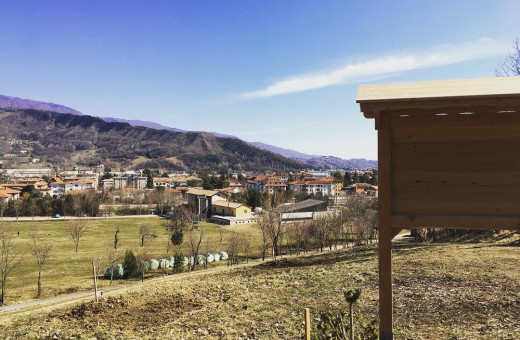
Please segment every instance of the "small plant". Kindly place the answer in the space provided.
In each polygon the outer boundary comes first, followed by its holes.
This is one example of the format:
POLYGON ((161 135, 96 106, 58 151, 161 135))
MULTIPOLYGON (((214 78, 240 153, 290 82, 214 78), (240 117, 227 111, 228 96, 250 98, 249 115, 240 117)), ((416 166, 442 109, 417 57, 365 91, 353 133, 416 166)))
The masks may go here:
POLYGON ((132 250, 127 250, 124 257, 123 264, 124 278, 129 278, 137 276, 138 268, 137 260, 135 255, 132 250))
POLYGON ((316 326, 316 333, 312 339, 321 340, 329 339, 350 340, 356 339, 359 340, 376 340, 379 338, 378 325, 378 321, 375 319, 369 322, 366 321, 363 317, 358 315, 356 316, 357 326, 359 330, 356 335, 354 332, 354 320, 353 305, 358 301, 361 296, 361 289, 348 290, 343 293, 346 301, 349 305, 349 311, 348 316, 345 311, 337 311, 339 312, 328 311, 320 313, 316 326), (349 320, 347 321, 347 316, 349 320))
POLYGON ((179 253, 174 256, 174 260, 173 269, 174 273, 178 273, 183 272, 184 268, 183 268, 185 256, 181 253, 179 253))
POLYGON ((358 301, 361 296, 361 290, 362 289, 358 288, 357 289, 344 292, 344 296, 346 301, 349 305, 349 311, 350 333, 350 340, 354 340, 354 324, 353 320, 354 316, 353 311, 353 305, 358 301))

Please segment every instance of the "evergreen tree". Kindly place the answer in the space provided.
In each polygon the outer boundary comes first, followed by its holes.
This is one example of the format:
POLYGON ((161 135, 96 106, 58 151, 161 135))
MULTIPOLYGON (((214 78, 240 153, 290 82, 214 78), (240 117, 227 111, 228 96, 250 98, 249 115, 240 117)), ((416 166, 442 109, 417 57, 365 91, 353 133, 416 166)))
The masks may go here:
POLYGON ((125 256, 123 262, 124 277, 127 278, 135 277, 137 275, 138 269, 137 261, 136 257, 133 252, 134 251, 128 250, 127 250, 125 254, 125 256))
POLYGON ((352 184, 359 183, 360 181, 360 177, 358 171, 357 173, 357 168, 354 172, 352 184))
POLYGON ((153 182, 153 175, 151 170, 150 169, 147 169, 143 170, 143 175, 147 177, 147 183, 146 188, 152 188, 154 187, 153 182))
POLYGON ((372 174, 371 183, 373 185, 378 185, 378 170, 373 170, 372 174))

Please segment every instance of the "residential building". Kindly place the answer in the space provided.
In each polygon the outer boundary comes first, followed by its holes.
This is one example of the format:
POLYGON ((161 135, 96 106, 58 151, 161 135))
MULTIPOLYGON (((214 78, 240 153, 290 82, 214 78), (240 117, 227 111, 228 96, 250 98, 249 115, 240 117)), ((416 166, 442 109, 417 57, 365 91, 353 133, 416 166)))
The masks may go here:
POLYGON ((188 182, 191 181, 201 181, 201 179, 195 176, 179 176, 175 177, 154 177, 153 179, 154 187, 162 186, 168 188, 176 188, 180 186, 188 186, 188 182))
MULTIPOLYGON (((139 189, 145 189, 147 185, 147 177, 134 175, 127 176, 112 177, 113 183, 112 187, 117 190, 126 188, 139 189)), ((107 188, 110 188, 111 184, 109 180, 106 184, 107 188)), ((102 183, 104 189, 106 185, 102 183)))
POLYGON ((282 190, 283 191, 287 190, 288 185, 286 179, 279 176, 261 176, 259 177, 250 177, 246 182, 246 189, 251 189, 263 193, 268 193, 273 194, 274 192, 282 190))
POLYGON ((95 182, 94 180, 84 179, 78 179, 78 180, 67 182, 65 182, 64 193, 71 191, 86 190, 95 189, 95 182))
POLYGON ((251 216, 251 208, 248 206, 241 203, 230 202, 221 200, 219 201, 212 202, 211 206, 211 210, 212 214, 216 215, 220 215, 238 217, 251 216))
POLYGON ((128 178, 126 177, 114 177, 112 178, 113 182, 113 188, 117 190, 126 188, 128 185, 128 178))
POLYGON ((219 200, 221 201, 216 201, 211 204, 211 220, 216 223, 224 225, 234 225, 241 224, 254 223, 257 221, 257 217, 252 216, 250 207, 246 205, 239 203, 225 201, 219 200))
POLYGON ((109 190, 112 188, 114 188, 114 179, 112 178, 108 178, 110 179, 105 179, 101 181, 102 190, 104 191, 109 190))
POLYGON ((2 186, 0 186, 0 199, 4 201, 4 202, 8 202, 10 200, 18 200, 20 197, 20 191, 8 188, 6 188, 2 186))
POLYGON ((50 179, 50 183, 49 185, 51 189, 51 195, 56 196, 60 196, 64 194, 65 190, 65 182, 59 177, 54 177, 50 179))
POLYGON ((190 210, 197 215, 205 218, 209 217, 211 213, 210 208, 213 203, 225 199, 219 196, 217 191, 210 190, 196 189, 192 189, 186 192, 186 196, 190 210))
POLYGON ((350 188, 354 194, 365 194, 363 195, 374 197, 378 197, 378 186, 373 185, 366 183, 356 183, 352 185, 351 184, 350 188))
POLYGON ((316 180, 312 181, 298 181, 290 182, 289 185, 290 189, 296 194, 307 196, 313 194, 314 195, 320 194, 324 196, 332 196, 336 195, 336 183, 332 181, 328 180, 316 180))

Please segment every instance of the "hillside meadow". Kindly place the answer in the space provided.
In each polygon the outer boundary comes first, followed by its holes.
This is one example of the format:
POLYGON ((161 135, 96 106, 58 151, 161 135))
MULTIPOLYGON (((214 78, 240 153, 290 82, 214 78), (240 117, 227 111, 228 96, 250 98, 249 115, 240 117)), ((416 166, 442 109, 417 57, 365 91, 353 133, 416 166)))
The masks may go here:
MULTIPOLYGON (((43 268, 42 277, 43 299, 57 295, 85 290, 93 288, 92 269, 92 260, 100 256, 102 265, 101 274, 108 266, 107 261, 107 254, 113 246, 115 229, 119 228, 120 247, 118 251, 121 264, 125 250, 133 250, 135 254, 141 254, 145 250, 148 257, 158 259, 173 255, 174 251, 189 255, 189 237, 185 234, 183 244, 167 251, 168 233, 163 226, 165 219, 154 217, 96 220, 88 220, 89 228, 80 239, 79 252, 75 253, 75 245, 67 227, 67 221, 38 221, 0 222, 5 227, 9 229, 14 235, 15 250, 21 261, 9 277, 7 283, 6 305, 34 299, 37 291, 37 278, 38 274, 36 258, 31 253, 32 238, 30 233, 37 231, 39 244, 48 243, 52 245, 51 255, 43 268), (141 245, 141 238, 139 231, 142 225, 147 227, 149 231, 158 236, 153 239, 147 239, 144 249, 141 245)), ((201 247, 200 254, 206 249, 214 251, 226 250, 227 246, 228 235, 233 231, 242 232, 249 235, 252 244, 253 256, 259 257, 260 232, 252 225, 244 225, 233 227, 221 227, 215 224, 208 223, 200 225, 205 227, 205 236, 201 247)), ((162 275, 162 271, 147 272, 146 278, 162 275)), ((98 280, 101 289, 109 284, 109 280, 98 280)), ((114 284, 129 282, 126 280, 115 280, 114 284)), ((226 265, 222 261, 211 265, 226 265)))
MULTIPOLYGON (((343 296, 345 289, 362 287, 362 296, 354 310, 367 322, 378 316, 377 244, 329 252, 265 262, 259 265, 229 269, 217 273, 199 272, 171 276, 161 281, 150 281, 115 292, 110 292, 100 304, 88 302, 65 308, 15 319, 0 327, 0 332, 10 339, 60 338, 95 339, 300 339, 303 334, 303 309, 311 308, 313 329, 319 313, 326 311, 338 311, 347 309, 343 296)), ((517 339, 520 332, 520 249, 517 235, 501 240, 484 240, 459 243, 441 243, 437 244, 400 242, 394 245, 394 287, 395 339, 517 339)))

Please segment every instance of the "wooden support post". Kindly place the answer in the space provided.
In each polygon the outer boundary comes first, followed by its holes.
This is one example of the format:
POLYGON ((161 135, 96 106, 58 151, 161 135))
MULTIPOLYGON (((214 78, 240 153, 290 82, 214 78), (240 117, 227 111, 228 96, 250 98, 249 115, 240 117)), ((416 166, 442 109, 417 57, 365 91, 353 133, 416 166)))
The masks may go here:
POLYGON ((306 340, 310 340, 311 339, 310 322, 310 310, 309 308, 305 308, 305 338, 306 340))
POLYGON ((97 283, 96 268, 95 263, 96 262, 92 261, 93 272, 94 282, 94 288, 95 300, 97 304, 99 301, 98 294, 97 283))
POLYGON ((392 285, 392 261, 391 244, 393 236, 391 221, 391 149, 391 138, 390 117, 384 113, 379 116, 380 125, 378 131, 379 191, 380 189, 378 202, 379 207, 379 298, 380 334, 380 340, 393 340, 393 320, 392 285))

